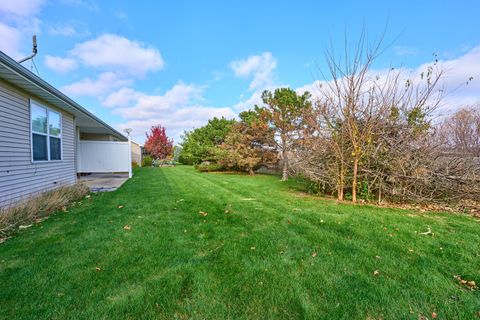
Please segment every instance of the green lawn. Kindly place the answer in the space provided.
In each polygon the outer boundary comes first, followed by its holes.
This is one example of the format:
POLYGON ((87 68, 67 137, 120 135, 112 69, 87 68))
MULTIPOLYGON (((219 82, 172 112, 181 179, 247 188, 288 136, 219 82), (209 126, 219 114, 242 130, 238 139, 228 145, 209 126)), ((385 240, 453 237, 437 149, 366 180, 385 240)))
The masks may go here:
POLYGON ((190 166, 172 168, 149 168, 136 170, 134 177, 116 192, 92 195, 80 205, 21 232, 0 246, 0 318, 8 319, 418 319, 420 314, 430 319, 433 311, 438 314, 437 319, 475 319, 480 311, 480 290, 469 290, 459 285, 454 275, 480 283, 480 243, 479 220, 459 215, 426 213, 342 204, 300 193, 300 185, 294 182, 282 183, 275 177, 196 173, 190 166), (422 235, 430 227, 435 236, 422 235))

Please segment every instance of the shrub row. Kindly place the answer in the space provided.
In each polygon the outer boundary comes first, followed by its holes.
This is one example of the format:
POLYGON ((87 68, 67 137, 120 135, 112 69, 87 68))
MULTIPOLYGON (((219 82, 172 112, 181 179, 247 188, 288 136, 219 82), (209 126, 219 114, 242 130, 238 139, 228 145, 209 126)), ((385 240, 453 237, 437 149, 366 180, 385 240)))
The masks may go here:
POLYGON ((78 184, 71 186, 64 186, 51 191, 44 192, 19 203, 17 205, 0 208, 0 239, 8 237, 16 231, 20 226, 29 225, 40 221, 44 218, 60 210, 65 210, 74 201, 76 201, 86 196, 89 192, 89 188, 82 184, 78 184))

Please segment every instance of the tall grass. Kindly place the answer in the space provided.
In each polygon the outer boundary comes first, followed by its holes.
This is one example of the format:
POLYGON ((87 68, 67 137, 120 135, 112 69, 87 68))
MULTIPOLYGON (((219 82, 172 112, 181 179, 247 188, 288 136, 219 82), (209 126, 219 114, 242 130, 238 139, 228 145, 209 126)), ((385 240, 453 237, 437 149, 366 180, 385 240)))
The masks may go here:
POLYGON ((72 186, 63 186, 56 189, 41 193, 22 201, 17 204, 0 208, 0 239, 5 238, 13 234, 19 227, 33 224, 59 210, 65 210, 72 202, 80 199, 89 193, 89 188, 82 184, 76 184, 72 186))

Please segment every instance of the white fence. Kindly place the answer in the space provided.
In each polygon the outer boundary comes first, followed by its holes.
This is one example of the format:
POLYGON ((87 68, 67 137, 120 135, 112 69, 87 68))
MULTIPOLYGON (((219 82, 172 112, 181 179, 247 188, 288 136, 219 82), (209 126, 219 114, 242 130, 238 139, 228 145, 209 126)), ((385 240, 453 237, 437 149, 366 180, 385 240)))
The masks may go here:
POLYGON ((105 141, 84 141, 79 141, 77 169, 79 173, 96 173, 119 172, 129 172, 131 166, 130 153, 130 147, 129 142, 105 141))

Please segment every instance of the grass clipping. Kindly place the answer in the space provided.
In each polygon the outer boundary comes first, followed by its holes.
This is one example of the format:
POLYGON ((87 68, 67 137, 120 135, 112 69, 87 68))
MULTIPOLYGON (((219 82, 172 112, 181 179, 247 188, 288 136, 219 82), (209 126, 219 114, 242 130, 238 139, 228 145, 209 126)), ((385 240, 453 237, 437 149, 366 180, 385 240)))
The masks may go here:
POLYGON ((66 207, 74 201, 78 200, 85 196, 89 193, 89 188, 82 184, 76 184, 72 186, 63 186, 53 190, 44 192, 19 203, 13 206, 8 206, 0 209, 0 240, 8 237, 21 227, 30 225, 41 221, 46 217, 60 210, 66 210, 66 207))

